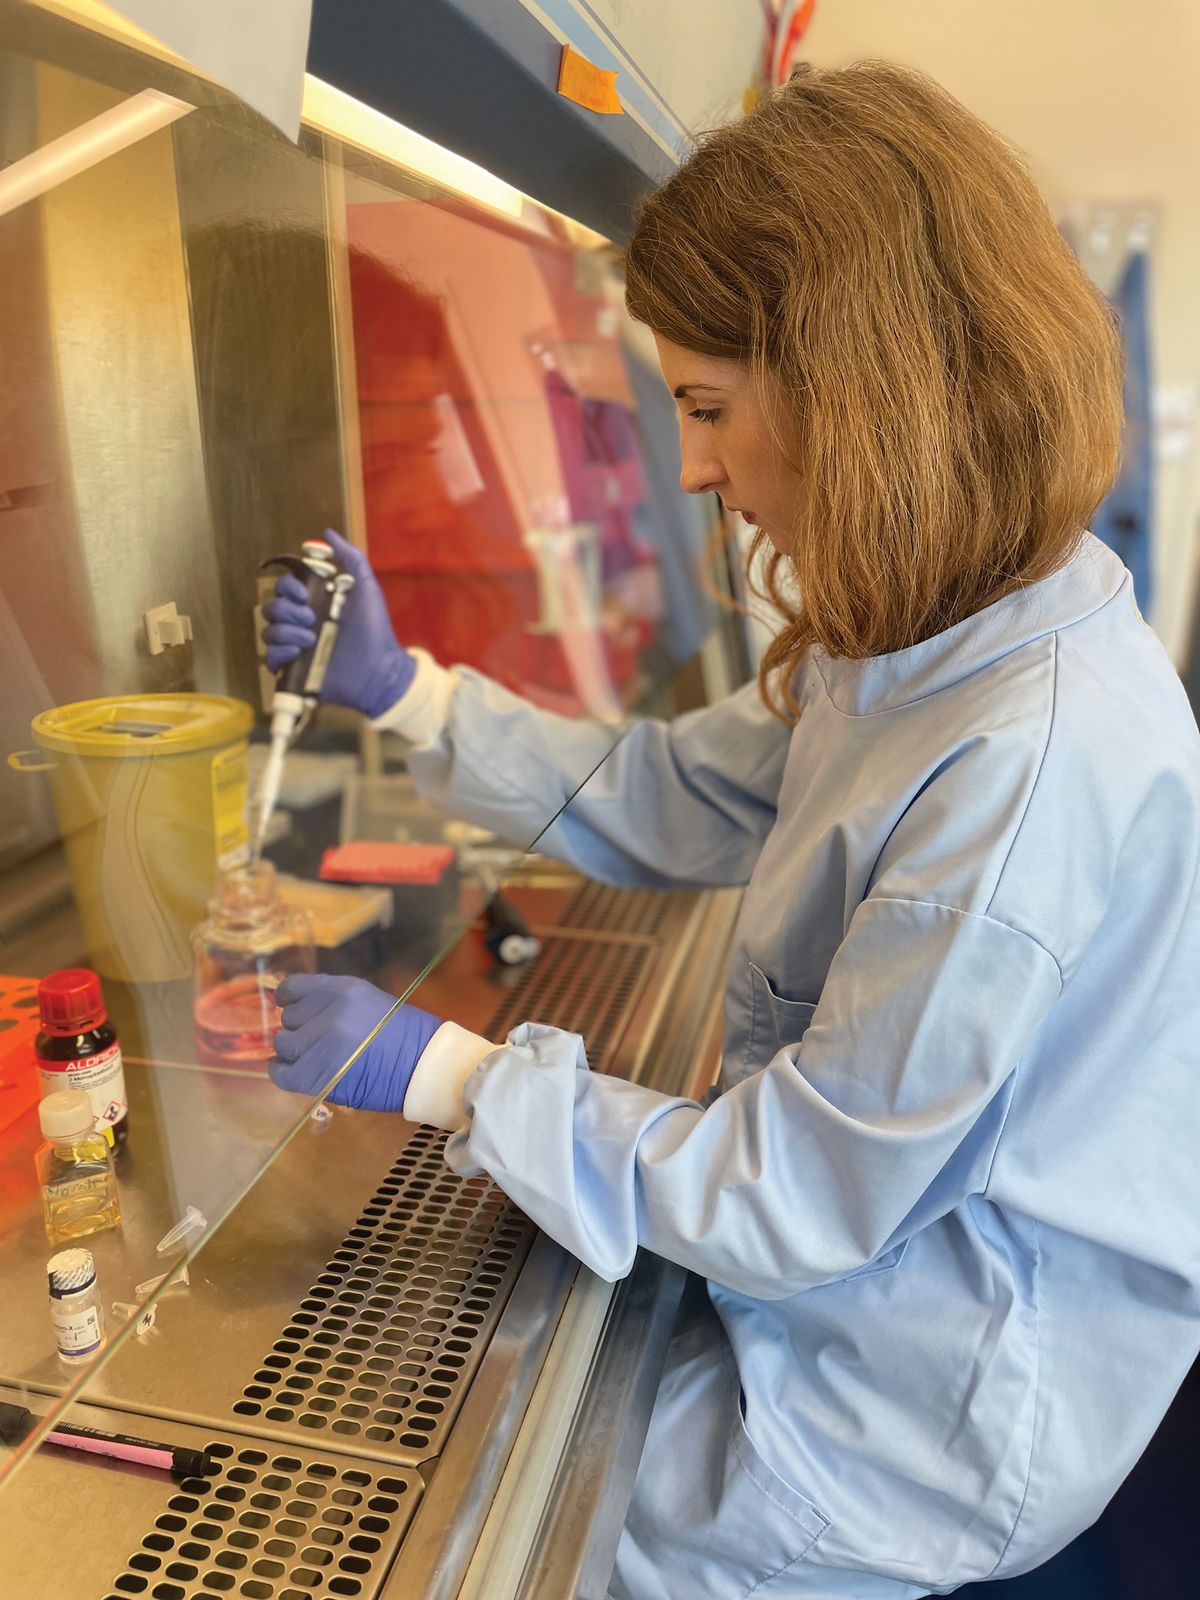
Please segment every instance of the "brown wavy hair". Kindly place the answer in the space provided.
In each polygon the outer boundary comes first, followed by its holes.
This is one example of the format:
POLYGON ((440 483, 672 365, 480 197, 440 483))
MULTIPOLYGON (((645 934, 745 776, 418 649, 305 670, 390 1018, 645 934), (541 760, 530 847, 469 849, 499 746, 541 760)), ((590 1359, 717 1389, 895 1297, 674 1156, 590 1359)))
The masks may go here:
POLYGON ((785 401, 778 443, 801 478, 803 510, 787 554, 770 554, 765 588, 786 619, 759 668, 763 698, 784 716, 795 715, 794 672, 814 643, 838 657, 862 658, 899 650, 939 633, 1018 586, 1044 577, 1067 562, 1116 472, 1121 426, 1121 359, 1113 318, 1058 231, 1020 155, 946 92, 918 73, 872 61, 841 70, 803 70, 743 119, 705 135, 677 173, 642 202, 624 263, 630 314, 676 344, 699 353, 747 361, 785 401))

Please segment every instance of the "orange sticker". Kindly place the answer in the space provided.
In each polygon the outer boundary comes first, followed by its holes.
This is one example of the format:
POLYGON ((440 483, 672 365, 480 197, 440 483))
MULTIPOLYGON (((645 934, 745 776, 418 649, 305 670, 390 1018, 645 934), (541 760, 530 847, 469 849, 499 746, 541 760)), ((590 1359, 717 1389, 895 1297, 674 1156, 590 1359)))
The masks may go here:
POLYGON ((563 45, 557 88, 559 94, 588 109, 601 114, 620 114, 623 110, 616 88, 617 71, 600 69, 569 46, 563 45))

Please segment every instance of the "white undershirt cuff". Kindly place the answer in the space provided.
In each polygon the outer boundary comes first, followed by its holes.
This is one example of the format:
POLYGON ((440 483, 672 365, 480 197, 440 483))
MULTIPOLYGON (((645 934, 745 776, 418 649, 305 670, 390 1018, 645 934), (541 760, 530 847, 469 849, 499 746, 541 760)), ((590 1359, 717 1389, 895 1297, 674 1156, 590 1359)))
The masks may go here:
POLYGON ((405 1095, 403 1114, 408 1121, 435 1126, 453 1133, 466 1125, 467 1118, 461 1099, 466 1082, 485 1057, 497 1047, 491 1042, 451 1022, 443 1022, 425 1047, 417 1063, 405 1095))
POLYGON ((448 720, 451 700, 458 680, 454 673, 442 667, 423 648, 415 647, 409 652, 416 660, 416 673, 407 690, 392 706, 371 722, 372 727, 397 733, 415 745, 429 745, 442 734, 448 720))

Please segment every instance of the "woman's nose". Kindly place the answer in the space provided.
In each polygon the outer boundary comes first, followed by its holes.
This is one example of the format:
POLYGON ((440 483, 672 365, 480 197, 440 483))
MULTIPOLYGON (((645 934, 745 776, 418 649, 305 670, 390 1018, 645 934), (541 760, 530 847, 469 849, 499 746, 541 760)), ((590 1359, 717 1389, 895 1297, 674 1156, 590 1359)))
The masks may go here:
POLYGON ((682 450, 682 464, 680 478, 681 487, 686 493, 697 494, 708 492, 720 492, 725 481, 723 468, 710 450, 691 448, 685 444, 682 450))

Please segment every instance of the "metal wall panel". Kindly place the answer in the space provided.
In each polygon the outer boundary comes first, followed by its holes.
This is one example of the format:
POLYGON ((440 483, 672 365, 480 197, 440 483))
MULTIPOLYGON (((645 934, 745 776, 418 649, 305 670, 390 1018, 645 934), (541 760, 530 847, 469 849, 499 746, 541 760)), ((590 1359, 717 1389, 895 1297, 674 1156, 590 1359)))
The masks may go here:
MULTIPOLYGON (((92 694, 218 686, 224 639, 216 595, 216 561, 204 476, 171 133, 163 129, 52 189, 39 201, 59 403, 82 563, 90 605, 93 650, 92 694), (144 644, 142 612, 171 599, 193 619, 196 642, 152 657, 144 644)), ((54 66, 39 64, 36 75, 38 143, 43 144, 121 101, 120 93, 54 66)), ((61 552, 40 552, 49 586, 61 567, 61 552)))
POLYGON ((332 526, 344 531, 336 365, 330 313, 330 275, 319 139, 306 134, 299 149, 280 137, 264 137, 260 121, 199 113, 180 121, 175 130, 181 216, 188 275, 199 411, 220 603, 227 627, 223 671, 226 691, 257 700, 251 601, 258 562, 332 526))

